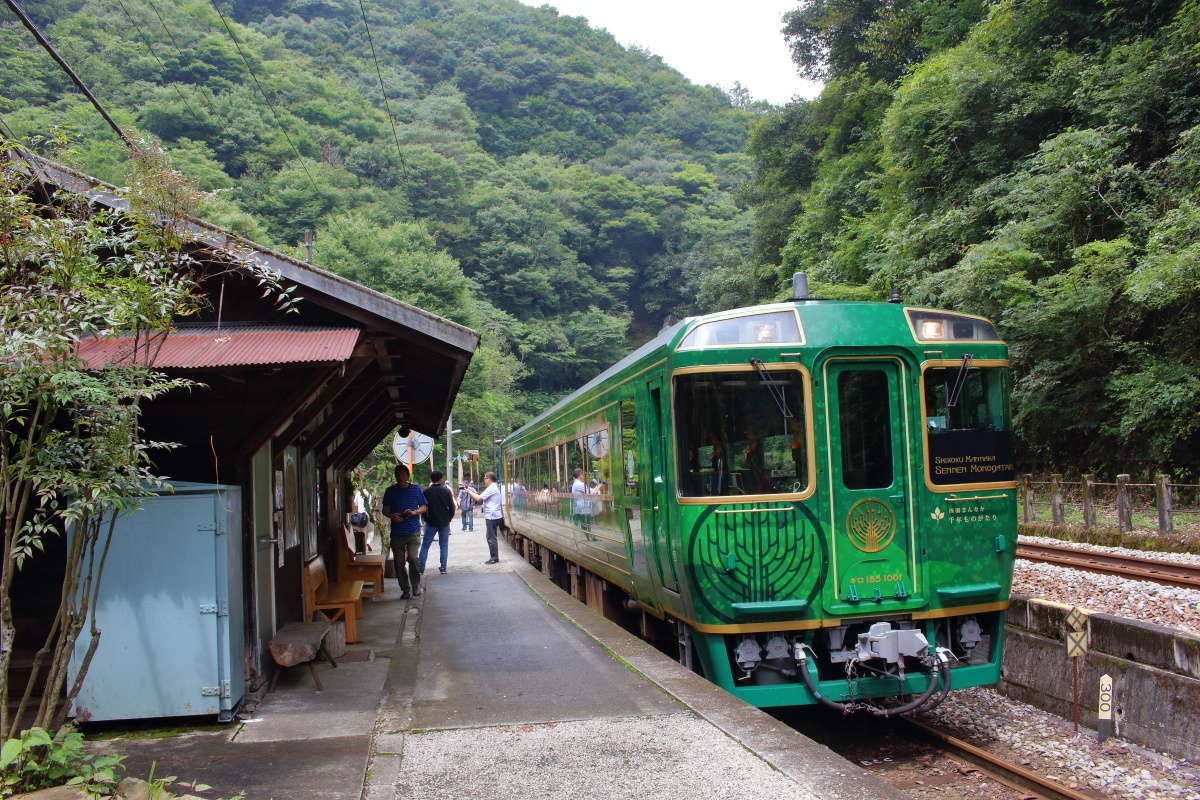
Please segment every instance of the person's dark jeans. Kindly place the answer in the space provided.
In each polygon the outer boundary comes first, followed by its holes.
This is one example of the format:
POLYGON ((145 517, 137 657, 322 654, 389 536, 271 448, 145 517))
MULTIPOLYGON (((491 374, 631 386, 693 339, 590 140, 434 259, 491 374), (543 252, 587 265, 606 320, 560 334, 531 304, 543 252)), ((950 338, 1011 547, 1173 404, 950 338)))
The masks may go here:
POLYGON ((393 534, 391 538, 391 545, 397 581, 402 592, 409 592, 420 587, 420 577, 419 554, 421 543, 421 534, 417 532, 411 534, 397 535, 393 534))
POLYGON ((471 530, 473 531, 473 509, 462 509, 462 528, 464 531, 471 530))
POLYGON ((424 534, 419 553, 419 567, 422 574, 426 567, 428 551, 436 535, 439 541, 440 555, 440 571, 445 572, 447 568, 448 556, 448 543, 450 535, 450 525, 436 526, 425 524, 424 534))
POLYGON ((497 532, 502 521, 501 519, 485 519, 486 531, 485 537, 489 548, 490 558, 493 560, 498 560, 498 553, 497 532))

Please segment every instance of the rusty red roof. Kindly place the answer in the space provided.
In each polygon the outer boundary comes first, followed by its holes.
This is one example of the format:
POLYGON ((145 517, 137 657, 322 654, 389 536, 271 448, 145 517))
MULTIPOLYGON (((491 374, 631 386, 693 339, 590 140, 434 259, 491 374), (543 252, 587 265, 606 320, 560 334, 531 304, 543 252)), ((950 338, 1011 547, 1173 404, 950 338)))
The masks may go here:
POLYGON ((143 362, 152 355, 155 368, 202 369, 236 366, 311 363, 334 363, 347 360, 354 350, 360 331, 356 328, 345 328, 230 323, 220 326, 205 323, 182 326, 162 340, 155 339, 147 346, 143 340, 134 359, 134 340, 132 336, 84 339, 80 342, 77 353, 87 366, 96 368, 115 363, 143 362))

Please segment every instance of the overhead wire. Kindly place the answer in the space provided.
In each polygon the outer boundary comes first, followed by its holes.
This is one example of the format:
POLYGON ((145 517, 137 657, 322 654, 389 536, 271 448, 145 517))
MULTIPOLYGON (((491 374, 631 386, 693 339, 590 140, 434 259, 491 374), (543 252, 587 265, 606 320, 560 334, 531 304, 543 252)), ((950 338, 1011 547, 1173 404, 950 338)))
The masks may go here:
POLYGON ((210 0, 211 5, 218 15, 227 33, 234 44, 256 87, 271 111, 277 126, 298 158, 300 165, 307 177, 314 191, 319 194, 319 190, 299 150, 283 125, 275 105, 260 83, 256 74, 224 14, 220 9, 215 0, 210 0))
POLYGON ((391 110, 385 87, 380 64, 378 59, 366 13, 364 0, 358 0, 361 14, 370 48, 371 55, 374 63, 385 111, 388 117, 397 151, 400 165, 403 171, 407 172, 407 165, 403 155, 394 116, 391 110))
MULTIPOLYGON (((123 0, 116 0, 119 6, 130 23, 137 31, 138 35, 146 49, 159 64, 164 83, 168 82, 167 67, 154 49, 149 38, 142 27, 134 18, 126 6, 123 0)), ((194 117, 200 116, 175 82, 169 84, 194 117)))
POLYGON ((28 16, 15 0, 5 0, 6 4, 20 20, 24 26, 28 29, 43 48, 68 76, 75 85, 87 98, 98 112, 129 148, 134 149, 136 145, 113 118, 73 69, 46 38, 37 26, 28 16))
MULTIPOLYGON (((158 8, 154 0, 146 0, 146 3, 151 9, 157 18, 176 51, 181 51, 184 49, 158 8)), ((215 117, 217 113, 207 96, 200 92, 198 87, 196 94, 200 96, 209 112, 215 117)))

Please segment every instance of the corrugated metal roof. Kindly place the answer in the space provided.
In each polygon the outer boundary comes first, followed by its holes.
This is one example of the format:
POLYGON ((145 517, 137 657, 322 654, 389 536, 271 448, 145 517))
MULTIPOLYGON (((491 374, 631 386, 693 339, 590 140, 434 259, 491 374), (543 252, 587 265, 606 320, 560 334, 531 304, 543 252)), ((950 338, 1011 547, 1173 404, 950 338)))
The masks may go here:
POLYGON ((351 356, 361 332, 356 328, 343 328, 233 323, 218 327, 214 324, 182 326, 163 340, 154 340, 147 346, 143 340, 134 359, 134 337, 94 338, 80 341, 77 354, 89 367, 96 368, 109 364, 142 362, 152 354, 155 368, 201 369, 234 366, 304 363, 325 363, 345 361, 351 356))

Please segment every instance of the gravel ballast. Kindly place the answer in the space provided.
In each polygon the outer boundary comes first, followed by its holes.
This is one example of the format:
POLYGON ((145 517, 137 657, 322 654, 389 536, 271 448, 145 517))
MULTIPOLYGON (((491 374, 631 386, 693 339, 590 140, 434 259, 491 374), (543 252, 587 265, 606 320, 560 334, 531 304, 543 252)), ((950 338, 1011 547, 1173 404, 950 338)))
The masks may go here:
MULTIPOLYGON (((1013 593, 1082 607, 1091 610, 1193 632, 1200 633, 1200 590, 1165 585, 1026 560, 1018 558, 1014 566, 1013 593)), ((1078 545, 1079 548, 1098 552, 1139 555, 1148 557, 1173 556, 1183 564, 1198 557, 1184 554, 1161 554, 1106 547, 1078 545)), ((1021 542, 1063 544, 1058 540, 1036 537, 1021 537, 1021 542)))
POLYGON ((1069 721, 984 688, 971 688, 953 692, 941 707, 919 718, 981 747, 1073 788, 1103 792, 1108 797, 1135 800, 1197 800, 1200 796, 1200 765, 1117 739, 1110 739, 1100 746, 1095 732, 1082 726, 1077 734, 1069 721))

